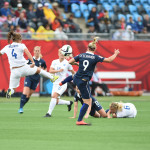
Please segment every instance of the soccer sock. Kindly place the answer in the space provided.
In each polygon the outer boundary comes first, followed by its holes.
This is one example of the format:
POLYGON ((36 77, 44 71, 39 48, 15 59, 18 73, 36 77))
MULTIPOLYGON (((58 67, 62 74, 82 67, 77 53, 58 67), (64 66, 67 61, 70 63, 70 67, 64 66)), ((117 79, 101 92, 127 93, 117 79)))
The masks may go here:
POLYGON ((52 76, 54 75, 52 75, 46 71, 42 69, 41 70, 39 74, 43 76, 44 77, 51 79, 55 78, 52 76))
POLYGON ((66 100, 59 99, 58 105, 70 105, 70 101, 66 101, 66 100))
POLYGON ((80 111, 79 118, 78 116, 78 121, 82 121, 83 118, 89 106, 88 104, 84 103, 81 108, 80 111))
POLYGON ((73 79, 72 75, 69 76, 60 83, 64 84, 68 82, 71 82, 73 79))
POLYGON ((29 101, 30 97, 28 99, 26 96, 25 104, 29 101))
POLYGON ((24 104, 25 106, 26 99, 26 95, 22 94, 21 96, 20 103, 20 108, 23 108, 24 104))
POLYGON ((48 113, 51 115, 53 110, 56 105, 57 99, 55 98, 51 98, 51 101, 49 107, 48 113))
POLYGON ((13 88, 9 90, 11 90, 11 95, 15 93, 13 92, 15 92, 13 88))

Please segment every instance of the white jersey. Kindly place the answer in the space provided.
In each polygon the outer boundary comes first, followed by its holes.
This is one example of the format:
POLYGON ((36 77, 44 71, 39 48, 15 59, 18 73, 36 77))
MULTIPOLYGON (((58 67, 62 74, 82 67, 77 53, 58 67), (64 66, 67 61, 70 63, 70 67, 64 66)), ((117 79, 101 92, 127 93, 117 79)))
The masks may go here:
POLYGON ((25 60, 23 53, 24 55, 24 50, 28 48, 24 45, 25 44, 13 42, 12 44, 7 45, 0 51, 2 55, 3 54, 6 53, 8 57, 9 65, 10 63, 10 68, 15 67, 17 67, 25 65, 27 62, 26 58, 25 60))
POLYGON ((64 71, 56 73, 55 74, 56 76, 60 76, 59 77, 53 84, 58 84, 67 77, 67 74, 68 70, 73 70, 72 65, 71 66, 65 58, 61 63, 59 60, 60 59, 55 59, 57 60, 53 60, 51 66, 53 68, 56 70, 64 69, 64 71))
POLYGON ((122 103, 123 105, 122 111, 117 111, 116 116, 117 114, 117 118, 134 118, 136 116, 137 112, 136 107, 131 103, 122 103))

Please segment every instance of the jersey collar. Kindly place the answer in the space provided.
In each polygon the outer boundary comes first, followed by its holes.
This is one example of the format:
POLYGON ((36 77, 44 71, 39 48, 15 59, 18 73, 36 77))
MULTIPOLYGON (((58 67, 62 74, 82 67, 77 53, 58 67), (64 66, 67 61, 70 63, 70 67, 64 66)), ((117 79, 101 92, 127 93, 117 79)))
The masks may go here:
POLYGON ((37 59, 35 59, 34 55, 33 58, 34 59, 40 61, 40 57, 37 59))
POLYGON ((86 53, 94 55, 92 52, 86 52, 86 53))

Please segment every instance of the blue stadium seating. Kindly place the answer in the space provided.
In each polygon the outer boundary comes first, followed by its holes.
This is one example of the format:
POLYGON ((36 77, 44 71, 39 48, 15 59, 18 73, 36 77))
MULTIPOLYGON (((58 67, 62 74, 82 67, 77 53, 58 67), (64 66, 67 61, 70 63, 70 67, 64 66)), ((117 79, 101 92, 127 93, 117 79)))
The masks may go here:
POLYGON ((125 5, 124 0, 116 0, 118 5, 119 5, 120 8, 125 5))
POLYGON ((143 5, 143 6, 146 12, 146 13, 150 15, 150 5, 146 4, 143 5))
POLYGON ((118 20, 119 20, 123 17, 126 21, 126 16, 122 14, 118 14, 118 20))
POLYGON ((86 4, 82 3, 80 5, 80 9, 82 13, 84 18, 87 20, 88 16, 89 16, 89 12, 88 7, 86 4))
POLYGON ((88 4, 88 8, 90 12, 94 6, 95 8, 96 6, 96 4, 88 4))
POLYGON ((138 17, 141 17, 141 20, 143 20, 142 16, 138 14, 134 14, 133 17, 136 22, 138 19, 138 17))
POLYGON ((76 18, 80 18, 81 16, 80 8, 78 4, 73 3, 72 5, 71 3, 71 11, 74 15, 76 18))
POLYGON ((128 7, 131 14, 137 13, 137 7, 133 5, 129 5, 128 7))
POLYGON ((150 0, 148 0, 149 6, 150 4, 150 0))
POLYGON ((104 4, 103 6, 105 10, 107 10, 109 12, 113 12, 113 7, 112 6, 108 4, 104 4))
POLYGON ((132 17, 134 19, 133 15, 129 14, 127 14, 126 17, 126 21, 128 22, 130 17, 132 17))
POLYGON ((140 0, 142 5, 144 4, 148 4, 148 0, 140 0))
POLYGON ((139 7, 141 5, 140 0, 132 0, 132 3, 137 7, 139 7))
POLYGON ((109 0, 109 4, 112 6, 117 5, 117 4, 116 0, 109 0))

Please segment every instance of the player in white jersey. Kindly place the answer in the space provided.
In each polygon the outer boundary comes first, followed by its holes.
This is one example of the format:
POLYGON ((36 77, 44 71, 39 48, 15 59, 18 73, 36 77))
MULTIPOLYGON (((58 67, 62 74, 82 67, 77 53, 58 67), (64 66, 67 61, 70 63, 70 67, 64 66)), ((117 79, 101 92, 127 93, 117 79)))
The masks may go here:
POLYGON ((9 88, 6 94, 6 97, 9 98, 11 97, 11 94, 13 94, 18 86, 19 86, 21 76, 22 77, 32 75, 36 73, 37 73, 47 78, 48 78, 54 82, 54 81, 58 79, 58 77, 56 76, 54 76, 38 67, 36 67, 33 59, 32 56, 25 45, 21 43, 22 41, 22 39, 21 34, 10 31, 8 34, 8 42, 9 44, 4 47, 0 52, 0 56, 6 53, 7 54, 11 72, 9 84, 9 88), (27 60, 23 57, 24 51, 28 57, 31 61, 32 63, 31 65, 27 65, 27 60), (13 43, 10 44, 10 43, 12 39, 13 43))
POLYGON ((57 77, 58 76, 60 77, 53 83, 52 96, 51 101, 49 107, 49 109, 45 116, 46 117, 51 117, 52 112, 54 108, 57 105, 55 104, 62 105, 67 105, 68 107, 68 111, 72 110, 71 109, 71 105, 74 103, 72 101, 68 101, 60 99, 60 96, 64 93, 67 88, 67 83, 61 86, 59 84, 61 81, 65 79, 67 74, 68 70, 73 74, 75 74, 75 73, 72 67, 65 58, 65 56, 63 56, 60 50, 61 50, 61 48, 58 52, 59 59, 53 60, 51 65, 50 68, 50 73, 54 73, 57 77))
POLYGON ((110 104, 110 108, 108 112, 107 111, 108 118, 111 118, 111 113, 112 115, 112 117, 115 118, 135 118, 137 114, 137 111, 135 106, 133 105, 135 104, 129 103, 114 102, 110 104))

